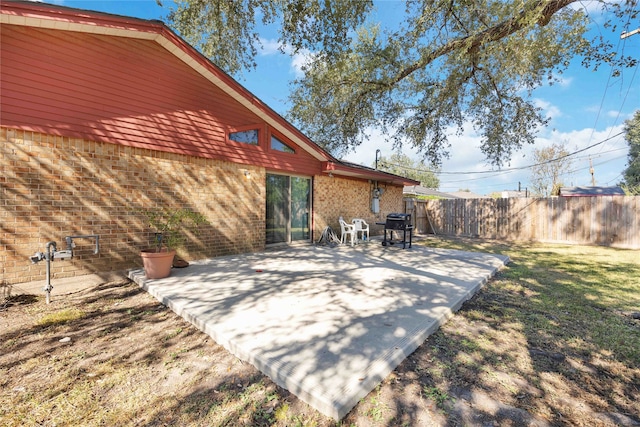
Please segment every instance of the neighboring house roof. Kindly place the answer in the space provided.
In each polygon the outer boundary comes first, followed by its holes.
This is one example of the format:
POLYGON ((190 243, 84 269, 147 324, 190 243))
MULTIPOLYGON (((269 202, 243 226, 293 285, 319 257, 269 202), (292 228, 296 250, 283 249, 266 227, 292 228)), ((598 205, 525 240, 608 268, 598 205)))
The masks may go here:
POLYGON ((460 198, 448 193, 440 192, 436 190, 425 187, 418 185, 414 185, 412 186, 405 186, 403 192, 408 195, 425 196, 430 196, 442 198, 447 199, 453 199, 460 198))
POLYGON ((0 0, 0 25, 3 61, 28 72, 31 85, 24 87, 25 76, 12 73, 3 76, 0 124, 25 130, 208 158, 218 159, 247 164, 261 164, 273 169, 285 168, 388 182, 397 185, 417 184, 412 180, 383 172, 356 167, 335 158, 182 39, 161 21, 140 19, 35 2, 0 0), (265 123, 277 137, 284 137, 304 152, 305 156, 273 158, 257 150, 247 150, 247 155, 238 155, 238 151, 211 142, 223 140, 229 126, 235 125, 239 128, 265 123), (84 98, 73 100, 76 111, 69 111, 66 97, 75 93, 74 84, 82 85, 84 98), (50 53, 59 55, 42 67, 37 56, 28 56, 32 53, 50 53), (33 52, 24 52, 19 41, 20 37, 30 39, 33 52), (66 53, 62 44, 71 39, 78 50, 66 53), (10 32, 15 37, 5 43, 5 36, 12 28, 25 28, 10 32), (41 102, 44 92, 48 97, 48 104, 41 102), (206 109, 212 106, 216 108, 215 115, 206 109), (57 61, 64 54, 68 54, 64 61, 57 61), (104 53, 105 44, 112 50, 104 53), (64 33, 64 37, 51 36, 64 33))
POLYGON ((622 188, 615 186, 611 187, 591 186, 585 186, 581 187, 561 187, 559 195, 565 197, 576 197, 599 196, 607 196, 620 195, 624 196, 626 194, 622 188))
POLYGON ((524 198, 529 197, 532 195, 527 191, 507 190, 496 193, 496 195, 502 198, 524 198))
POLYGON ((457 192, 453 192, 449 193, 457 198, 470 199, 485 198, 489 198, 488 196, 480 195, 473 193, 469 191, 459 191, 457 192))

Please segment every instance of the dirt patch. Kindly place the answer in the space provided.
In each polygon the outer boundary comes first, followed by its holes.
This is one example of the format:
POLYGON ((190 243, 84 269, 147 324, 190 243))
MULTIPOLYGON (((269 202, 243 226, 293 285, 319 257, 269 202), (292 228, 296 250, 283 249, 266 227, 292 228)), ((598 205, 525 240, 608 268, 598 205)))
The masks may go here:
MULTIPOLYGON (((631 362, 625 363, 607 353, 584 354, 568 345, 559 349, 546 328, 563 320, 550 318, 548 313, 538 313, 526 300, 539 296, 536 290, 502 276, 493 281, 356 406, 340 423, 335 423, 272 382, 252 366, 239 360, 128 280, 102 284, 45 304, 42 296, 25 295, 8 298, 0 306, 0 417, 7 426, 101 425, 278 426, 453 426, 640 425, 639 392, 640 368, 631 362), (523 322, 513 313, 530 307, 540 330, 523 332, 523 322)), ((639 327, 632 316, 621 316, 631 329, 639 327)))

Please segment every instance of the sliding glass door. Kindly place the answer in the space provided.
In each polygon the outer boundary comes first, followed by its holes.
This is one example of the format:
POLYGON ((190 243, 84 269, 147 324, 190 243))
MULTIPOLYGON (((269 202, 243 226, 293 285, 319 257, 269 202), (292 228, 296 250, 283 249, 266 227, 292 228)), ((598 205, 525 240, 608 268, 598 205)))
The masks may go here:
POLYGON ((310 217, 311 205, 310 201, 311 189, 311 180, 307 178, 291 177, 290 179, 291 199, 290 203, 291 215, 291 222, 290 237, 291 241, 310 240, 310 217))
POLYGON ((271 174, 267 174, 266 181, 266 244, 283 243, 310 239, 311 186, 311 180, 307 178, 271 174))

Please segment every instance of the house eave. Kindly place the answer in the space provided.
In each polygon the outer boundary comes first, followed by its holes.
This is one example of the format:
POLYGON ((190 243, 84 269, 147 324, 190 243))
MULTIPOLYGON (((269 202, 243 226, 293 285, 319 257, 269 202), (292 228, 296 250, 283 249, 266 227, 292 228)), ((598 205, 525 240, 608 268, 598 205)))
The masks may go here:
POLYGON ((322 172, 327 175, 338 176, 374 181, 400 186, 419 185, 419 182, 411 179, 376 170, 365 168, 355 167, 336 161, 328 161, 322 163, 322 172))

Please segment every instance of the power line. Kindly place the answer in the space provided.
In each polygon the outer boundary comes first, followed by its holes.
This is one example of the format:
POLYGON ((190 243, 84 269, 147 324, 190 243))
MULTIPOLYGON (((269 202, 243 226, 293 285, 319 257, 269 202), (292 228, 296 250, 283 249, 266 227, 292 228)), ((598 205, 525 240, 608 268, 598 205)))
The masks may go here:
POLYGON ((411 170, 419 172, 430 172, 439 175, 451 175, 484 174, 500 174, 513 171, 523 170, 554 162, 585 151, 602 144, 612 139, 624 134, 624 132, 620 132, 598 142, 583 148, 559 157, 542 162, 524 166, 497 170, 481 171, 455 171, 451 172, 427 170, 395 164, 385 161, 384 166, 388 165, 398 167, 407 170, 411 170))
POLYGON ((611 126, 611 132, 617 123, 620 117, 620 115, 625 104, 632 87, 633 87, 633 82, 635 79, 638 69, 640 66, 640 62, 639 62, 634 69, 630 82, 621 104, 614 122, 613 126, 611 126))
MULTIPOLYGON (((477 178, 468 178, 459 180, 447 181, 440 181, 440 185, 439 188, 443 189, 448 187, 452 188, 456 186, 455 184, 458 184, 473 181, 477 181, 494 177, 500 175, 500 173, 495 174, 497 175, 485 176, 477 178)), ((587 170, 591 167, 587 166, 581 166, 565 172, 562 172, 559 176, 566 177, 581 171, 587 170)), ((515 181, 511 182, 500 183, 491 185, 484 185, 485 188, 502 187, 506 187, 510 185, 517 186, 518 182, 515 181)), ((618 156, 613 158, 605 160, 601 162, 596 163, 592 166, 596 167, 600 166, 609 162, 618 160, 627 156, 618 156)), ((613 151, 619 151, 617 150, 610 150, 613 151)))
MULTIPOLYGON (((591 134, 588 140, 589 141, 592 139, 594 134, 600 117, 610 84, 612 78, 614 73, 614 68, 610 67, 609 73, 605 87, 598 110, 596 117, 595 122, 592 128, 591 134)), ((621 41, 629 36, 624 34, 617 41, 615 52, 619 52, 622 43, 622 50, 623 52, 626 41, 621 41)), ((632 85, 630 85, 624 98, 614 122, 614 126, 618 121, 621 111, 632 85)), ((627 20, 624 26, 625 28, 629 26, 631 16, 627 16, 627 20)), ((635 71, 634 74, 635 77, 635 71)))

